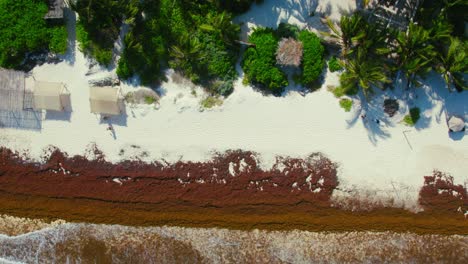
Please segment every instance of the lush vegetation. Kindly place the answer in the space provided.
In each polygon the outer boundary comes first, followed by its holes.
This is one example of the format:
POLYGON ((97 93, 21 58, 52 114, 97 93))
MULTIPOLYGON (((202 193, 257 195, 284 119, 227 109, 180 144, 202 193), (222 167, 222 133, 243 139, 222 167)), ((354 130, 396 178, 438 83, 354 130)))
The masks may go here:
POLYGON ((405 124, 409 126, 414 126, 419 119, 420 119, 420 109, 416 107, 412 108, 411 107, 409 114, 404 117, 403 122, 405 124))
POLYGON ((245 51, 243 63, 243 68, 247 79, 252 83, 274 94, 279 95, 285 89, 283 88, 289 84, 285 74, 276 64, 276 51, 278 43, 278 38, 273 29, 267 28, 256 28, 249 38, 249 42, 253 45, 245 51))
POLYGON ((350 112, 353 104, 353 101, 347 98, 343 98, 341 99, 340 99, 339 103, 342 108, 347 112, 350 112))
POLYGON ((453 86, 459 91, 467 89, 467 80, 463 78, 468 70, 468 59, 466 58, 467 42, 463 36, 462 25, 466 19, 464 15, 468 9, 468 2, 453 0, 445 1, 425 1, 423 5, 418 11, 414 22, 410 22, 408 27, 405 31, 392 27, 388 28, 378 23, 369 23, 367 16, 370 12, 363 13, 358 11, 349 16, 343 16, 337 25, 330 20, 326 20, 331 33, 322 33, 341 48, 340 56, 344 67, 344 72, 341 78, 341 88, 345 94, 355 93, 361 88, 367 95, 375 87, 386 88, 393 78, 404 76, 407 82, 407 88, 420 86, 420 78, 424 78, 426 73, 432 70, 440 72, 446 81, 448 89, 453 86))
POLYGON ((342 70, 343 68, 340 63, 338 59, 334 56, 332 56, 330 60, 328 62, 328 66, 331 72, 334 72, 342 70))
POLYGON ((219 106, 223 104, 223 102, 220 98, 213 96, 209 96, 201 101, 201 106, 206 109, 209 109, 214 107, 219 106))
POLYGON ((63 24, 53 25, 46 22, 44 17, 48 10, 48 8, 45 0, 0 0, 0 67, 13 68, 20 66, 27 53, 48 50, 55 53, 65 53, 67 48, 67 32, 63 24))
POLYGON ((79 14, 79 20, 77 24, 77 38, 81 51, 96 59, 100 64, 109 65, 112 60, 112 52, 114 43, 119 34, 126 5, 130 0, 119 1, 117 0, 102 0, 98 1, 88 0, 79 0, 71 6, 79 14))
POLYGON ((316 84, 317 79, 321 75, 324 64, 324 48, 315 34, 306 30, 301 30, 296 26, 284 23, 281 23, 276 31, 270 28, 256 28, 250 36, 248 41, 250 45, 244 54, 243 67, 246 76, 245 80, 268 92, 278 95, 282 93, 284 89, 288 84, 288 80, 284 71, 287 68, 296 68, 301 70, 300 75, 293 76, 294 81, 300 83, 304 86, 312 90, 316 84), (286 40, 291 40, 290 44, 300 43, 302 49, 295 49, 291 46, 283 49, 281 45, 286 40), (277 58, 281 58, 285 61, 294 61, 295 63, 290 65, 286 65, 277 58))
MULTIPOLYGON (((160 81, 162 77, 161 70, 166 67, 170 67, 191 79, 194 83, 201 84, 213 94, 229 95, 233 89, 233 81, 237 75, 235 68, 239 48, 236 42, 241 27, 232 23, 232 14, 225 10, 233 10, 230 6, 218 1, 195 1, 167 0, 155 1, 145 0, 133 2, 127 6, 127 20, 131 26, 130 31, 125 38, 125 49, 119 62, 117 72, 121 78, 126 79, 136 74, 139 75, 143 84, 150 84, 160 81)), ((237 1, 244 3, 249 3, 253 1, 237 1)))
POLYGON ((323 60, 324 52, 324 48, 320 42, 320 39, 312 32, 304 30, 299 33, 298 39, 303 43, 304 55, 303 53, 302 72, 302 78, 301 82, 305 87, 311 88, 322 72, 324 65, 324 58, 323 60))

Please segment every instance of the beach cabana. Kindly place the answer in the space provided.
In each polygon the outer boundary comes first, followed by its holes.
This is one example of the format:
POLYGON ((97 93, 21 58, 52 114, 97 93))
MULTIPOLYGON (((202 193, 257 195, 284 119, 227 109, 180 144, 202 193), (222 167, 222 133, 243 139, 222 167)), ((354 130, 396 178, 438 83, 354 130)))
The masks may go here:
POLYGON ((64 107, 62 103, 61 97, 68 94, 65 85, 62 83, 50 82, 36 81, 34 87, 33 95, 34 99, 34 109, 39 110, 44 110, 63 111, 64 107))
POLYGON ((121 114, 121 110, 119 105, 120 103, 119 89, 112 87, 106 86, 108 87, 90 87, 90 104, 92 113, 108 115, 117 115, 121 114))
POLYGON ((448 121, 448 126, 450 131, 453 132, 459 132, 464 130, 465 128, 465 123, 463 119, 457 116, 451 116, 449 120, 448 121))

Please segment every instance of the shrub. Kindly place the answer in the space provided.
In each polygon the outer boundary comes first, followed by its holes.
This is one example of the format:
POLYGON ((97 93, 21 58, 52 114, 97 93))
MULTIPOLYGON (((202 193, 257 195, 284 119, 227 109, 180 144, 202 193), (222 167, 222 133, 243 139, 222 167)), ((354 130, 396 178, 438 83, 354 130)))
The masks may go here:
POLYGON ((93 51, 92 53, 96 59, 97 62, 103 65, 109 66, 108 65, 111 63, 112 59, 112 50, 108 50, 99 48, 96 47, 93 51))
POLYGON ((222 105, 223 101, 222 100, 218 98, 213 96, 209 96, 201 101, 201 105, 202 107, 207 109, 222 105))
POLYGON ((157 100, 157 99, 151 96, 145 96, 144 99, 146 104, 152 104, 156 102, 157 100))
POLYGON ((280 94, 288 84, 286 76, 275 64, 276 62, 276 52, 278 41, 272 29, 268 28, 256 28, 249 38, 249 42, 253 43, 255 46, 248 48, 244 54, 243 67, 246 76, 251 83, 255 84, 259 84, 261 88, 264 88, 274 94, 280 94))
POLYGON ((350 112, 351 108, 352 108, 353 102, 352 100, 345 98, 341 98, 343 99, 340 99, 339 103, 342 108, 347 112, 350 112))
POLYGON ((80 23, 77 23, 76 26, 76 37, 79 44, 79 50, 82 52, 84 52, 91 47, 91 42, 89 38, 88 34, 84 28, 80 23))
POLYGON ((324 48, 320 42, 320 40, 314 33, 304 30, 299 33, 299 39, 303 44, 303 49, 304 53, 303 56, 302 69, 303 73, 302 78, 302 84, 305 86, 310 88, 320 75, 322 71, 324 64, 323 56, 324 52, 324 48))
POLYGON ((419 119, 420 117, 420 109, 417 107, 415 107, 410 109, 410 113, 404 117, 403 121, 406 125, 410 126, 414 126, 419 119))
POLYGON ((133 74, 131 70, 129 68, 124 56, 120 58, 118 64, 116 71, 117 74, 120 79, 126 79, 130 78, 133 74))
POLYGON ((297 39, 299 35, 300 31, 300 29, 295 25, 290 24, 282 22, 278 25, 277 31, 276 29, 276 34, 278 37, 279 38, 292 38, 297 39))
POLYGON ((0 67, 15 68, 19 66, 25 57, 26 53, 31 52, 35 52, 50 49, 55 52, 64 50, 63 40, 67 37, 63 35, 64 25, 57 25, 48 27, 45 21, 44 17, 48 9, 44 0, 0 0, 0 67))
POLYGON ((108 65, 112 59, 112 52, 113 46, 119 34, 120 28, 125 11, 125 5, 127 5, 129 1, 102 0, 98 1, 86 0, 80 0, 72 4, 72 8, 79 14, 79 20, 77 24, 77 38, 80 43, 80 50, 90 56, 94 58, 101 64, 108 65))
POLYGON ((331 72, 339 71, 343 69, 343 68, 340 63, 338 59, 334 56, 328 61, 328 66, 331 72))
POLYGON ((66 53, 67 49, 67 31, 65 27, 61 26, 62 27, 57 27, 51 28, 50 33, 50 40, 49 47, 50 51, 54 52, 55 53, 62 54, 66 53))

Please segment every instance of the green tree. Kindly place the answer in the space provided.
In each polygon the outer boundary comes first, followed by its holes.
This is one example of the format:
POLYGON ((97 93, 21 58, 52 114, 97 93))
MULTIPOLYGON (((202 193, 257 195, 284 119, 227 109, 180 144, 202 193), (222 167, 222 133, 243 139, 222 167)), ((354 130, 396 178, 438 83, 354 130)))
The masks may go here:
POLYGON ((441 73, 446 83, 447 89, 451 90, 450 87, 452 84, 460 91, 468 88, 463 77, 464 73, 468 72, 468 58, 466 57, 467 53, 467 43, 463 42, 456 38, 452 37, 450 39, 450 44, 446 48, 442 49, 440 53, 438 53, 438 59, 439 63, 437 67, 438 72, 441 73))
POLYGON ((422 75, 431 70, 433 61, 436 56, 435 48, 431 43, 431 32, 411 22, 406 32, 401 31, 398 33, 396 38, 397 44, 395 52, 397 55, 396 64, 399 70, 401 69, 408 81, 408 86, 412 83, 419 85, 414 78, 418 75, 422 75))
POLYGON ((312 87, 313 84, 318 78, 322 72, 324 65, 324 58, 323 60, 324 49, 323 45, 320 43, 320 39, 312 32, 304 30, 299 33, 299 39, 303 45, 302 73, 302 84, 308 87, 312 87))
POLYGON ((366 24, 364 18, 359 12, 355 12, 350 16, 343 15, 340 20, 339 25, 336 25, 331 19, 327 18, 326 22, 331 32, 320 32, 324 35, 329 37, 333 39, 340 45, 341 49, 342 59, 351 54, 357 45, 366 35, 365 28, 366 24))
POLYGON ((269 28, 256 28, 249 38, 249 42, 255 45, 250 47, 244 53, 243 67, 246 77, 251 83, 256 84, 270 92, 277 95, 281 94, 288 83, 286 76, 276 65, 276 55, 275 55, 278 43, 278 39, 275 35, 273 30, 269 28))
POLYGON ((0 67, 13 68, 19 66, 27 52, 33 52, 48 48, 51 34, 45 22, 44 17, 48 9, 44 1, 40 0, 0 0, 0 67))
POLYGON ((343 65, 345 69, 344 73, 340 77, 340 83, 342 87, 346 93, 357 93, 360 87, 367 97, 372 91, 371 89, 372 85, 382 88, 382 84, 390 82, 385 73, 385 69, 383 67, 378 61, 374 60, 368 60, 366 50, 363 48, 359 48, 355 57, 348 59, 343 65))

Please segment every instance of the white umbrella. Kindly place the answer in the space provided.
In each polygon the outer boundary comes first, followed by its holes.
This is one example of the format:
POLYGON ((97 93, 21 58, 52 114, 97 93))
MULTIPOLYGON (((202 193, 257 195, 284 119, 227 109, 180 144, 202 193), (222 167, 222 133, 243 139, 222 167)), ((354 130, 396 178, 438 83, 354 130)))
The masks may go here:
POLYGON ((455 116, 451 116, 448 122, 448 126, 450 130, 454 132, 458 132, 463 130, 465 126, 465 123, 463 119, 459 117, 455 116))

